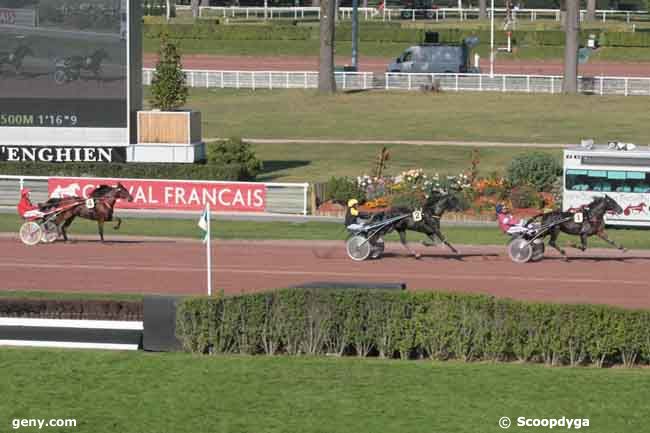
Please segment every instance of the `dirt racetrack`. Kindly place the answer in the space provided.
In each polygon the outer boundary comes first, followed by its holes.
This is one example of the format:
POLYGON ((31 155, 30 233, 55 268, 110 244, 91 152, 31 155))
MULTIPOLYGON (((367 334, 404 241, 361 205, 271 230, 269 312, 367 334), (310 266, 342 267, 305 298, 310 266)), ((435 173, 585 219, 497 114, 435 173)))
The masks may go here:
MULTIPOLYGON (((632 308, 650 308, 649 276, 650 251, 632 251, 625 253, 612 250, 591 250, 585 254, 571 249, 568 253, 576 259, 566 263, 552 252, 541 262, 521 265, 510 262, 503 247, 481 247, 459 246, 460 255, 455 257, 442 248, 413 245, 424 254, 420 261, 406 256, 400 244, 387 244, 385 258, 357 263, 346 257, 343 241, 213 241, 213 285, 229 294, 293 286, 314 282, 341 282, 354 283, 405 282, 410 290, 438 289, 442 290, 483 293, 512 298, 567 303, 600 303, 632 308)), ((205 248, 201 242, 184 240, 123 238, 104 244, 91 240, 26 247, 14 236, 0 238, 0 290, 23 290, 195 294, 205 294, 205 248)))
MULTIPOLYGON (((318 57, 310 56, 235 56, 201 55, 183 55, 183 65, 185 69, 263 71, 318 71, 318 57)), ((563 75, 563 63, 561 59, 553 60, 513 60, 497 58, 495 65, 495 73, 521 74, 563 75)), ((607 62, 593 61, 579 66, 579 74, 589 76, 624 76, 647 77, 650 73, 650 63, 614 62, 607 62)), ((392 59, 388 58, 366 57, 361 56, 359 61, 360 71, 382 73, 386 71, 386 67, 392 59)), ((149 53, 144 55, 144 67, 154 68, 157 60, 157 55, 149 53)), ((347 57, 336 56, 336 65, 350 64, 351 59, 347 57)), ((481 70, 489 72, 489 59, 481 59, 481 70)))

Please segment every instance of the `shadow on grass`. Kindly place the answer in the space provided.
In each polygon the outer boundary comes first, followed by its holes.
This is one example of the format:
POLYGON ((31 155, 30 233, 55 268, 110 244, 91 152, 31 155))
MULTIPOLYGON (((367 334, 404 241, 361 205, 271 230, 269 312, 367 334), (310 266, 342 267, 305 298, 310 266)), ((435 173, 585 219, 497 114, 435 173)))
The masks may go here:
POLYGON ((310 165, 312 161, 302 160, 263 160, 263 168, 261 172, 256 178, 260 181, 270 181, 282 176, 282 173, 275 173, 285 170, 293 169, 310 165))

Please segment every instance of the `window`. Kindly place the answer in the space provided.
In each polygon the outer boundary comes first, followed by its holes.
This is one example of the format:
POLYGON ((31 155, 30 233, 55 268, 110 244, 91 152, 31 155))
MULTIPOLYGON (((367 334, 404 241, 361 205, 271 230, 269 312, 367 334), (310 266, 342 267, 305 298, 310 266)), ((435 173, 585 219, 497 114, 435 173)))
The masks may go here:
POLYGON ((633 171, 603 170, 567 169, 565 173, 565 189, 573 191, 617 192, 632 193, 650 193, 650 173, 633 171))
POLYGON ((410 51, 406 51, 408 52, 404 53, 403 59, 402 61, 404 62, 408 62, 412 60, 412 52, 410 51))

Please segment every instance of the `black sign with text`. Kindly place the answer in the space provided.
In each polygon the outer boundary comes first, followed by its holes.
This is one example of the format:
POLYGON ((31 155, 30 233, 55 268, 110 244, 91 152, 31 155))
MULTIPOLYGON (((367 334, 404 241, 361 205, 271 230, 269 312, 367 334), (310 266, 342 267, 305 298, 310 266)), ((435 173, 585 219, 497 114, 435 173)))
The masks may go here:
POLYGON ((80 146, 24 146, 0 145, 0 161, 7 162, 116 162, 121 163, 126 162, 126 147, 102 147, 80 146))

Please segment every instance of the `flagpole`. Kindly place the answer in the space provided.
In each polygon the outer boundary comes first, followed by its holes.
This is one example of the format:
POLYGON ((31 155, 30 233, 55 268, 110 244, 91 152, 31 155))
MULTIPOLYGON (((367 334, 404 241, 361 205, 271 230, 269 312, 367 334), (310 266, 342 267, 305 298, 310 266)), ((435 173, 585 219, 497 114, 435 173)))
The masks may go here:
POLYGON ((207 239, 206 245, 207 257, 207 284, 208 296, 212 296, 212 289, 211 266, 211 243, 210 222, 211 218, 210 213, 210 205, 211 204, 207 203, 207 235, 206 233, 207 239))

